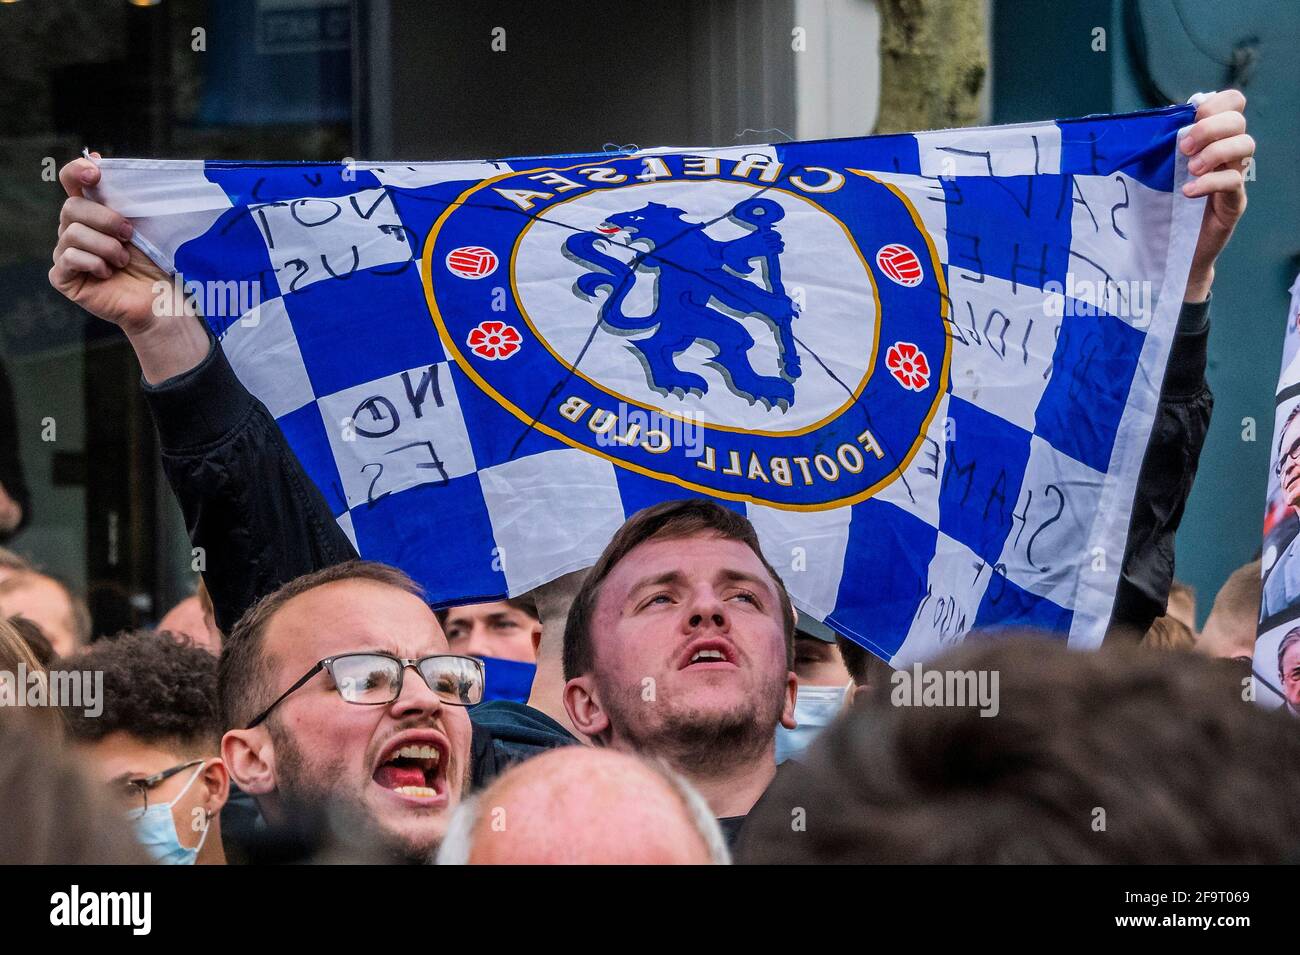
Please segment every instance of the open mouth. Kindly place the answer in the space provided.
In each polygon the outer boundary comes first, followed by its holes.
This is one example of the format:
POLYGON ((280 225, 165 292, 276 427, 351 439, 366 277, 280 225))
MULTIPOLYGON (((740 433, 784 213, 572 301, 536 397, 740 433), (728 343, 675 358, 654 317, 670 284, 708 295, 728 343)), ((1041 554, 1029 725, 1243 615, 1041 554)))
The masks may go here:
POLYGON ((447 791, 446 779, 447 747, 445 740, 431 734, 407 734, 392 745, 371 776, 376 784, 407 800, 423 804, 445 799, 447 791))
POLYGON ((737 654, 734 647, 728 641, 717 639, 695 640, 687 647, 679 660, 679 670, 692 669, 720 669, 737 667, 737 654))

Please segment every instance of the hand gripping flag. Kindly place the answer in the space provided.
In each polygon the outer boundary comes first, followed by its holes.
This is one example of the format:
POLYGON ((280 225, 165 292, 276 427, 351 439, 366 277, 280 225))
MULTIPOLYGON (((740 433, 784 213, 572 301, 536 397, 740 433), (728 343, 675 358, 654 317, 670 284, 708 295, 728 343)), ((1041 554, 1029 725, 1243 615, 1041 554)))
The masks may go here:
POLYGON ((715 149, 658 149, 477 162, 401 163, 283 163, 104 160, 101 199, 135 221, 135 242, 193 292, 242 381, 265 403, 360 554, 407 569, 439 605, 515 595, 593 562, 619 525, 636 510, 664 500, 706 494, 749 516, 798 607, 902 667, 930 656, 977 628, 1035 626, 1087 647, 1099 643, 1111 611, 1134 496, 1203 207, 1180 194, 1188 173, 1175 141, 1194 108, 1171 109, 1028 125, 715 149))

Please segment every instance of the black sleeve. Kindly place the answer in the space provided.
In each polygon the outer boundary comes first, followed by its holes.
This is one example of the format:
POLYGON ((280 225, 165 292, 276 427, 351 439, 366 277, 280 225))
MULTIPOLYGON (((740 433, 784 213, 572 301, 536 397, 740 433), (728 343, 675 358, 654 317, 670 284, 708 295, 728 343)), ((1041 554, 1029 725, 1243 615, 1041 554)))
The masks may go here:
POLYGON ((192 370, 154 386, 141 382, 159 433, 162 465, 183 513, 192 544, 204 550, 204 580, 213 601, 217 625, 226 633, 250 605, 297 576, 357 557, 352 544, 333 518, 325 499, 304 471, 266 407, 250 394, 237 377, 214 338, 207 358, 192 370))
POLYGON ((0 484, 22 509, 22 516, 19 524, 11 534, 0 538, 6 539, 19 531, 31 521, 31 498, 24 476, 19 451, 18 427, 15 401, 12 385, 4 365, 0 363, 0 484))
POLYGON ((1140 639, 1156 617, 1164 614, 1174 574, 1174 538, 1181 521, 1208 430, 1214 399, 1205 377, 1209 324, 1209 300, 1203 303, 1183 304, 1149 442, 1139 477, 1109 635, 1140 639))

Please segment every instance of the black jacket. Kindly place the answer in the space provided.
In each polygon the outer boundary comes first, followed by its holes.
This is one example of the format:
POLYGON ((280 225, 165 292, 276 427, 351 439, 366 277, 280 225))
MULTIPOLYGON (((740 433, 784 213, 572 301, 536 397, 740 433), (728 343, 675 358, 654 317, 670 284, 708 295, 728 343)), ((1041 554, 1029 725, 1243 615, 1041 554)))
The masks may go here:
MULTIPOLYGON (((226 633, 252 603, 295 577, 357 556, 352 544, 334 520, 326 501, 302 468, 267 409, 239 381, 215 340, 207 358, 192 370, 155 386, 142 384, 159 432, 163 468, 181 506, 193 546, 204 549, 204 579, 213 601, 217 625, 226 633)), ((1142 465, 1111 626, 1139 637, 1164 610, 1173 577, 1174 542, 1208 428, 1213 398, 1205 379, 1209 303, 1183 306, 1150 441, 1142 465)))

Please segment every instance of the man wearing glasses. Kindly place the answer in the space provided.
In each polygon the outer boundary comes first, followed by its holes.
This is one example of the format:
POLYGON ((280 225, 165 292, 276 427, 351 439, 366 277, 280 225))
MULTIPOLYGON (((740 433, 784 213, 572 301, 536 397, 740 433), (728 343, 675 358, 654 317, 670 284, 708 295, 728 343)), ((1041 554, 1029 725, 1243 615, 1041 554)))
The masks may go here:
MULTIPOLYGON (((1266 619, 1300 602, 1300 558, 1296 555, 1300 547, 1300 534, 1297 534, 1274 562, 1263 585, 1261 619, 1266 619)), ((1300 516, 1300 459, 1300 407, 1298 403, 1285 420, 1279 441, 1275 469, 1284 501, 1296 514, 1300 516)))
POLYGON ((397 569, 370 562, 350 561, 298 578, 258 602, 229 633, 219 667, 219 694, 226 731, 221 755, 241 788, 254 796, 271 825, 290 823, 297 809, 326 807, 374 840, 374 855, 425 862, 441 841, 450 811, 463 799, 474 761, 473 733, 467 708, 483 699, 484 673, 480 660, 450 653, 446 638, 416 584, 397 569))
POLYGON ((139 632, 96 642, 77 658, 79 669, 104 673, 103 712, 93 718, 77 707, 66 709, 69 731, 97 777, 109 784, 134 835, 155 862, 166 864, 226 864, 219 817, 229 795, 229 777, 220 754, 222 729, 217 708, 217 663, 213 656, 201 648, 176 642, 166 633, 139 632))

